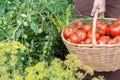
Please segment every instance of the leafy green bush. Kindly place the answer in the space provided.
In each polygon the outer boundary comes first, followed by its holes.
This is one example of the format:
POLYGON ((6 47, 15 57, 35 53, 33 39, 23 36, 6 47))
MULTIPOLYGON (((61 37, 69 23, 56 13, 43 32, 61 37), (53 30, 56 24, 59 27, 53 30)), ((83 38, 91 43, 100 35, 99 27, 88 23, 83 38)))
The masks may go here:
POLYGON ((24 55, 25 57, 23 61, 24 63, 25 61, 27 62, 23 64, 26 66, 31 65, 33 65, 40 61, 45 61, 45 60, 50 62, 56 56, 61 58, 64 59, 65 55, 65 53, 69 53, 68 52, 61 39, 60 33, 63 28, 68 24, 69 24, 70 18, 72 21, 72 16, 71 12, 73 7, 69 0, 64 0, 6 0, 2 0, 0 3, 0 37, 1 35, 0 40, 1 42, 10 41, 19 41, 23 43, 26 47, 26 52, 24 55), (29 61, 31 62, 28 62, 29 61))

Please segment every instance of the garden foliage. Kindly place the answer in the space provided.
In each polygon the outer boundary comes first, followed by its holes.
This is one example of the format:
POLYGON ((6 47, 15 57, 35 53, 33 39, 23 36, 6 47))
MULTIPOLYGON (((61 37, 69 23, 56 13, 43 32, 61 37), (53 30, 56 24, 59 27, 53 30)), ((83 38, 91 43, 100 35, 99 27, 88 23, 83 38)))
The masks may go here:
MULTIPOLYGON (((87 67, 86 69, 88 69, 85 74, 78 72, 76 72, 79 66, 81 65, 78 65, 79 62, 75 60, 75 64, 73 59, 72 63, 68 58, 68 60, 65 58, 68 53, 68 52, 61 39, 61 32, 74 18, 73 5, 72 0, 0 0, 0 71, 0 80, 75 80, 79 79, 82 80, 85 76, 86 75, 89 74, 93 75, 93 71, 92 69, 87 67)), ((73 55, 72 54, 71 59, 73 55)))

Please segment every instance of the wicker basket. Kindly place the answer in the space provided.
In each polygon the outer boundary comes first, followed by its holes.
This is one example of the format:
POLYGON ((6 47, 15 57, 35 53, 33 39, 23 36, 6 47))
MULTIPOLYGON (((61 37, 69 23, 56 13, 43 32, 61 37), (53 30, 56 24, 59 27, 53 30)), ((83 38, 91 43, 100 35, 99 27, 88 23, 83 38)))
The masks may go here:
MULTIPOLYGON (((111 71, 115 71, 119 69, 120 69, 120 45, 118 44, 104 45, 100 45, 96 43, 95 35, 96 25, 96 21, 98 18, 98 11, 96 11, 96 13, 93 19, 93 23, 92 34, 93 38, 92 36, 92 44, 87 45, 85 44, 77 44, 71 43, 66 40, 63 35, 63 31, 62 30, 61 36, 63 41, 69 52, 76 55, 83 63, 84 64, 89 66, 93 68, 95 71, 99 72, 103 72, 103 71, 107 72, 111 71)), ((114 20, 111 18, 103 18, 106 19, 110 19, 114 20)))

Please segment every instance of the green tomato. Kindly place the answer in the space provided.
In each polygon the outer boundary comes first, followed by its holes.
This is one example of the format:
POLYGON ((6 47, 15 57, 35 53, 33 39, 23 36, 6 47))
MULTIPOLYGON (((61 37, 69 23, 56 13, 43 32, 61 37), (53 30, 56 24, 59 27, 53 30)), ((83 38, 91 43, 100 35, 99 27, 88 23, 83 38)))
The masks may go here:
POLYGON ((27 39, 29 37, 25 34, 23 35, 24 39, 27 39))
POLYGON ((43 29, 41 28, 39 28, 38 33, 42 33, 43 31, 43 29))
POLYGON ((28 51, 33 52, 33 50, 31 49, 28 51))
POLYGON ((47 50, 48 46, 44 46, 43 49, 43 50, 47 50))
POLYGON ((5 21, 2 23, 5 25, 9 24, 5 21))
POLYGON ((8 0, 8 4, 11 4, 10 0, 9 2, 8 0))
POLYGON ((13 10, 17 10, 17 8, 15 7, 13 7, 13 10))
POLYGON ((23 56, 21 59, 24 60, 25 60, 23 56))
POLYGON ((11 19, 13 18, 13 14, 11 14, 13 13, 9 14, 8 18, 11 19))
POLYGON ((44 43, 46 47, 47 45, 48 47, 49 42, 48 41, 44 43))
POLYGON ((17 20, 17 24, 21 24, 21 21, 19 20, 17 20))
POLYGON ((0 20, 0 25, 2 25, 2 20, 0 20))
POLYGON ((47 50, 44 50, 42 51, 44 55, 45 54, 47 53, 47 50))
POLYGON ((49 38, 48 34, 45 38, 48 40, 49 38))
POLYGON ((28 16, 25 14, 21 14, 22 17, 25 18, 28 16))
POLYGON ((45 17, 42 17, 42 20, 45 21, 45 17))
POLYGON ((23 24, 26 28, 28 25, 28 23, 27 22, 23 22, 23 24))
POLYGON ((50 47, 47 49, 51 51, 52 49, 52 47, 50 47))

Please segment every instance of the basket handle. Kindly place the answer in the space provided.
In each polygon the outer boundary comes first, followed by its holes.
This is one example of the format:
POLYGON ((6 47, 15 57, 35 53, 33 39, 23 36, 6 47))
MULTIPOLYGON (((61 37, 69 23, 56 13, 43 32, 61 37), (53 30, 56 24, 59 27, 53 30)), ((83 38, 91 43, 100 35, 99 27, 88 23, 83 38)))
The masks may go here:
POLYGON ((94 16, 93 21, 92 34, 92 43, 93 47, 97 46, 96 35, 96 23, 98 18, 105 18, 104 17, 104 13, 100 13, 99 15, 99 9, 96 9, 95 15, 94 16), (100 17, 98 17, 98 16, 99 16, 100 17))

